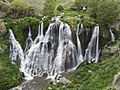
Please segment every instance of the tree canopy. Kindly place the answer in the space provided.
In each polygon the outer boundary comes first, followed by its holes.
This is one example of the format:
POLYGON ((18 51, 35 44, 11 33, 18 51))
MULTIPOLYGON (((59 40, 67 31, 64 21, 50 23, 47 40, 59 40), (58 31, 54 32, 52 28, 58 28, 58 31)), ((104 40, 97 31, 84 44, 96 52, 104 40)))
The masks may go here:
POLYGON ((116 23, 116 21, 119 17, 120 10, 119 7, 119 2, 116 0, 76 0, 75 2, 75 6, 76 6, 78 11, 82 8, 80 7, 86 6, 87 8, 87 12, 91 17, 95 19, 95 22, 101 25, 106 26, 113 24, 115 21, 116 23))

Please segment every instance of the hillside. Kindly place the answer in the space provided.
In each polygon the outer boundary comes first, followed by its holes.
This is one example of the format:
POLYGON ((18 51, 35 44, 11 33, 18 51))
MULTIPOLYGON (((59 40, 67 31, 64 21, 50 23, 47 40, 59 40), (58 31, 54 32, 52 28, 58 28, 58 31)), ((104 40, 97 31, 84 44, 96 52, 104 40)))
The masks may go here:
MULTIPOLYGON (((40 16, 43 11, 44 5, 45 4, 47 0, 26 0, 28 3, 32 5, 37 15, 38 13, 40 16)), ((72 4, 73 6, 74 0, 59 0, 57 1, 59 6, 59 3, 61 5, 65 8, 67 8, 71 7, 72 4)))
MULTIPOLYGON (((119 24, 117 29, 112 25, 116 25, 120 22, 118 20, 120 13, 120 4, 118 4, 117 0, 0 0, 2 3, 0 1, 0 62, 0 90, 7 90, 12 88, 16 88, 16 86, 26 88, 22 90, 38 90, 45 87, 48 90, 120 90, 120 75, 116 82, 113 84, 114 79, 115 75, 120 74, 120 26, 119 24), (35 44, 31 45, 28 50, 22 57, 24 57, 24 67, 25 65, 23 73, 19 71, 21 65, 23 65, 19 62, 21 54, 18 52, 20 51, 19 47, 11 47, 14 46, 18 46, 9 38, 10 34, 12 36, 9 32, 10 28, 14 34, 16 39, 20 44, 24 52, 25 46, 29 45, 25 42, 31 29, 31 34, 30 39, 34 41, 37 35, 38 31, 38 27, 42 21, 43 23, 43 32, 44 36, 48 29, 50 33, 45 35, 49 36, 48 42, 45 37, 45 39, 40 40, 40 43, 35 45, 35 44), (50 82, 45 79, 48 73, 50 68, 44 70, 43 66, 47 64, 40 61, 43 60, 47 62, 51 61, 53 62, 49 64, 53 67, 56 66, 55 70, 58 72, 62 68, 64 68, 64 72, 62 75, 72 82, 65 84, 64 82, 58 83, 53 82, 58 82, 60 78, 56 76, 54 80, 53 77, 50 82), (82 52, 83 60, 85 60, 75 71, 67 73, 67 65, 70 68, 75 66, 71 64, 77 63, 76 61, 80 60, 79 55, 80 55, 79 51, 82 52), (55 20, 52 21, 51 18, 58 15, 64 15, 60 18, 61 24, 61 30, 60 28, 59 24, 55 21, 55 26, 48 28, 55 20), (34 78, 30 82, 26 80, 26 84, 24 78, 27 70, 28 70, 28 74, 34 78), (66 38, 69 33, 63 33, 66 32, 71 32, 71 36, 70 40, 72 44, 66 43, 66 38), (11 64, 12 57, 10 60, 10 55, 16 56, 15 60, 16 64, 11 64), (65 43, 57 41, 57 39, 60 40, 60 34, 61 35, 65 43), (56 44, 61 44, 63 49, 59 50, 56 44), (80 45, 76 36, 78 32, 78 37, 80 40, 80 45), (94 61, 98 59, 99 57, 99 62, 96 64, 94 61), (10 1, 8 6, 6 5, 7 1, 10 1), (43 75, 42 79, 38 74, 43 75), (43 19, 43 15, 48 17, 43 19), (61 65, 58 63, 61 59, 61 65), (10 46, 12 49, 10 54, 10 46), (87 54, 86 50, 89 50, 88 54, 87 54), (100 50, 100 58, 98 54, 100 50), (57 71, 56 68, 61 68, 57 71), (117 86, 118 89, 113 89, 117 86), (63 32, 61 34, 60 30, 63 32), (98 33, 93 33, 96 31, 98 33), (56 57, 60 55, 60 57, 56 57), (89 63, 89 61, 93 63, 89 63), (58 61, 55 60, 58 59, 58 61)), ((41 90, 46 90, 45 88, 41 90)))
MULTIPOLYGON (((52 88, 52 90, 114 90, 112 85, 113 81, 115 75, 119 73, 117 72, 120 72, 120 57, 114 56, 112 57, 110 57, 105 59, 101 62, 98 64, 85 65, 81 65, 78 70, 72 73, 70 74, 72 75, 68 76, 69 80, 73 81, 72 82, 71 84, 66 86, 62 85, 52 86, 52 85, 48 88, 52 88)), ((118 82, 120 82, 119 80, 118 82)))

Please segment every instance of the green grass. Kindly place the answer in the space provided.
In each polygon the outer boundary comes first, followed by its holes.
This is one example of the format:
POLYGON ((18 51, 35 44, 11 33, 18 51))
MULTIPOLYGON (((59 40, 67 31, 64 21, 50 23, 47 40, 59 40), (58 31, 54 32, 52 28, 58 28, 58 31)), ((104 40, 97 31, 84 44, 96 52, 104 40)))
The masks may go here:
POLYGON ((66 86, 60 85, 54 86, 50 86, 54 89, 51 90, 111 90, 107 88, 111 87, 114 76, 116 74, 119 72, 120 72, 120 57, 115 56, 111 56, 113 57, 110 57, 105 60, 104 60, 98 64, 97 64, 81 65, 79 68, 68 77, 70 81, 71 79, 72 83, 66 86))
POLYGON ((12 65, 10 62, 10 59, 8 58, 8 54, 4 53, 5 54, 1 54, 0 57, 0 90, 6 90, 10 89, 10 88, 18 85, 18 83, 19 85, 21 81, 21 77, 18 67, 16 65, 12 65))
POLYGON ((7 38, 7 34, 3 35, 0 37, 0 48, 4 49, 3 50, 3 52, 0 52, 0 90, 7 90, 13 87, 18 85, 19 83, 20 85, 21 79, 21 73, 19 71, 18 67, 16 65, 12 65, 10 59, 9 58, 8 49, 9 51, 8 46, 8 39, 5 38, 7 38))

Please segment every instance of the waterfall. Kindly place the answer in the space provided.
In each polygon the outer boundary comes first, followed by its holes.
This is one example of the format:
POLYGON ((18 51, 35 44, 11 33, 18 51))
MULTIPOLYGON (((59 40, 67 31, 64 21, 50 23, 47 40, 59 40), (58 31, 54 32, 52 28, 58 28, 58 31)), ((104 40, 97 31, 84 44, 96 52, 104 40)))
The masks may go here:
POLYGON ((77 65, 78 64, 77 57, 77 53, 76 48, 72 41, 71 32, 69 25, 65 23, 66 24, 61 23, 60 25, 59 34, 59 43, 57 53, 57 57, 56 55, 55 62, 54 61, 55 65, 56 69, 55 67, 57 73, 60 73, 68 71, 74 70, 74 69, 77 65))
POLYGON ((113 42, 115 42, 115 36, 110 27, 109 32, 110 30, 111 40, 113 42))
MULTIPOLYGON (((78 50, 77 48, 78 56, 78 61, 79 63, 83 62, 83 56, 82 52, 81 43, 79 38, 79 34, 81 34, 78 32, 83 32, 80 30, 83 30, 83 24, 81 24, 81 29, 80 27, 79 29, 80 25, 79 23, 77 26, 76 38, 77 36, 77 44, 78 50)), ((78 63, 78 65, 79 65, 79 64, 78 63)))
POLYGON ((21 46, 17 40, 16 40, 14 35, 11 29, 9 30, 10 36, 10 57, 12 61, 13 64, 17 63, 18 58, 20 61, 20 69, 24 63, 24 55, 23 50, 21 46))
MULTIPOLYGON (((48 47, 48 42, 47 44, 48 40, 48 38, 47 34, 44 38, 43 35, 44 34, 40 32, 43 32, 43 28, 42 25, 44 24, 41 24, 41 29, 39 24, 38 30, 38 34, 34 41, 34 45, 30 48, 28 54, 26 56, 24 66, 24 72, 27 80, 28 79, 32 79, 32 77, 36 76, 40 76, 44 73, 42 72, 46 72, 48 69, 48 60, 49 56, 48 47)), ((51 25, 49 25, 48 32, 51 27, 51 25)))
POLYGON ((84 57, 86 61, 87 59, 88 63, 94 62, 97 63, 98 62, 100 50, 99 49, 99 26, 95 26, 91 39, 88 45, 88 48, 86 50, 85 57, 84 57))
POLYGON ((85 57, 82 52, 81 42, 79 36, 83 31, 83 24, 78 24, 77 27, 76 36, 77 46, 73 43, 72 38, 72 33, 69 25, 68 24, 61 21, 60 22, 60 17, 54 17, 53 19, 52 17, 52 22, 50 23, 46 32, 44 36, 43 31, 43 22, 40 23, 38 27, 38 33, 34 41, 32 39, 31 29, 29 27, 28 39, 27 37, 26 43, 26 47, 24 51, 26 53, 23 53, 23 51, 19 43, 15 38, 13 33, 12 30, 9 30, 10 34, 10 40, 11 44, 10 51, 10 56, 12 60, 12 62, 16 61, 19 59, 16 57, 19 57, 21 64, 20 71, 24 73, 25 79, 28 80, 32 79, 37 76, 42 77, 44 73, 46 73, 50 79, 55 79, 56 75, 60 74, 64 72, 69 72, 75 70, 83 61, 88 60, 88 62, 93 62, 94 60, 97 64, 99 57, 99 26, 95 26, 94 30, 93 31, 92 37, 90 41, 86 50, 85 57))
POLYGON ((42 21, 40 26, 40 23, 38 29, 38 34, 34 41, 34 44, 36 44, 41 41, 42 41, 43 37, 44 37, 43 32, 43 23, 42 21))
POLYGON ((31 28, 29 26, 29 31, 27 40, 26 41, 26 45, 24 53, 25 51, 25 55, 31 47, 33 43, 31 31, 31 28))

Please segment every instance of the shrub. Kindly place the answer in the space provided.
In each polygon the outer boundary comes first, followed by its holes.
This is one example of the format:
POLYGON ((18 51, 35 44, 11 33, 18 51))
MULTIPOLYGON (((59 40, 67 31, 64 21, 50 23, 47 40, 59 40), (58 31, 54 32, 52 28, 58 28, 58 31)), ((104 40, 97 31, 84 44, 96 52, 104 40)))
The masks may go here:
POLYGON ((16 65, 12 65, 10 62, 9 57, 8 59, 8 54, 6 53, 4 53, 0 55, 0 89, 3 90, 7 90, 18 85, 19 83, 20 85, 22 78, 21 80, 21 75, 17 66, 16 65))
POLYGON ((58 11, 62 12, 64 9, 65 8, 61 5, 58 5, 57 8, 58 11))
POLYGON ((111 25, 118 19, 120 11, 119 6, 119 5, 118 1, 114 0, 76 0, 75 4, 77 8, 78 11, 79 9, 79 8, 83 6, 87 6, 87 12, 90 16, 94 18, 96 22, 97 23, 105 27, 109 27, 107 26, 111 25))
POLYGON ((7 11, 7 15, 13 18, 23 17, 26 16, 30 16, 34 15, 34 10, 31 5, 30 5, 24 0, 14 0, 11 2, 11 6, 10 9, 7 11))
POLYGON ((57 4, 57 0, 47 0, 44 6, 43 12, 44 10, 43 15, 48 16, 54 16, 56 12, 55 13, 58 2, 57 4))
POLYGON ((20 18, 15 20, 8 18, 4 20, 6 22, 6 26, 7 30, 10 29, 12 29, 15 34, 16 38, 20 43, 23 47, 23 49, 25 45, 25 41, 28 35, 28 31, 29 27, 31 28, 32 32, 32 37, 35 38, 35 36, 37 33, 39 21, 40 20, 34 17, 23 17, 25 18, 20 18))

